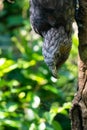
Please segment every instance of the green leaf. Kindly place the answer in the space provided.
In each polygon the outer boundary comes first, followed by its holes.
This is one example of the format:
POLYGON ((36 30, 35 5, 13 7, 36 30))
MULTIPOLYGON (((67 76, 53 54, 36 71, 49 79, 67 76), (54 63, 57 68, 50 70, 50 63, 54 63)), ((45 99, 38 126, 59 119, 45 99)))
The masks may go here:
POLYGON ((54 120, 52 123, 52 125, 54 129, 55 130, 63 130, 59 122, 58 122, 54 120))
POLYGON ((23 24, 23 17, 22 19, 21 15, 17 15, 19 16, 15 15, 17 16, 12 15, 8 17, 7 22, 9 27, 14 26, 15 26, 23 24))
POLYGON ((17 68, 17 64, 12 60, 8 60, 5 58, 1 58, 0 61, 0 77, 4 76, 4 74, 9 72, 17 68))

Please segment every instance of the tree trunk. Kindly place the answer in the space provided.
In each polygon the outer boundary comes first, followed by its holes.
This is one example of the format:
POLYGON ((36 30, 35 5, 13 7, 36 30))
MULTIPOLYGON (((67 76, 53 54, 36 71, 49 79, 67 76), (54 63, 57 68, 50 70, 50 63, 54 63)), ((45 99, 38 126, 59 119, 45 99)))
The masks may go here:
POLYGON ((77 14, 77 20, 79 35, 78 33, 79 39, 79 45, 78 50, 79 54, 78 63, 78 69, 79 67, 78 72, 79 70, 78 79, 78 89, 77 93, 74 98, 72 108, 70 112, 72 128, 72 130, 87 130, 87 0, 79 0, 79 10, 77 14))

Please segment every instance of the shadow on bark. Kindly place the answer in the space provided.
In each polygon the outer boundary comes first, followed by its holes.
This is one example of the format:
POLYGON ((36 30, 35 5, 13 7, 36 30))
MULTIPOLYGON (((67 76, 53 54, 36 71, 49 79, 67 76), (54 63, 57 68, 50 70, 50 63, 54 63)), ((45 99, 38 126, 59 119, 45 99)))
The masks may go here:
POLYGON ((79 54, 78 61, 78 89, 77 93, 74 98, 72 105, 71 111, 70 112, 71 120, 72 130, 87 130, 87 0, 79 0, 79 9, 77 15, 76 22, 77 20, 79 35, 78 33, 79 39, 79 45, 78 50, 79 54))

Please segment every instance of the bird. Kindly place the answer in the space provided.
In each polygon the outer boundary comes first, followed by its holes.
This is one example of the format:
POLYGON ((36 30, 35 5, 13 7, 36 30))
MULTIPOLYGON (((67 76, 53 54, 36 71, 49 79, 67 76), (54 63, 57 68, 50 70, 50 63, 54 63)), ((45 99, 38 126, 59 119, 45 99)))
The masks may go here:
POLYGON ((32 26, 36 33, 37 33, 43 37, 42 53, 44 58, 44 60, 49 68, 52 74, 56 79, 58 75, 57 72, 64 62, 68 59, 72 45, 72 34, 73 30, 72 28, 72 24, 74 20, 74 12, 75 14, 74 1, 72 0, 30 0, 30 21, 32 26))

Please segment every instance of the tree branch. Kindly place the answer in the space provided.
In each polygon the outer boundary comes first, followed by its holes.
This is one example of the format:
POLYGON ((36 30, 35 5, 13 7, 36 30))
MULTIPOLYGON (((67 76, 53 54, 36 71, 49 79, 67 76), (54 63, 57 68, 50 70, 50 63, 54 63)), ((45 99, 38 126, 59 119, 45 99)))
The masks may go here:
POLYGON ((78 66, 79 70, 78 75, 78 91, 74 98, 72 108, 70 114, 71 114, 72 130, 87 130, 87 0, 79 0, 79 8, 77 19, 78 28, 79 32, 78 37, 79 35, 79 43, 78 52, 79 50, 78 66))

